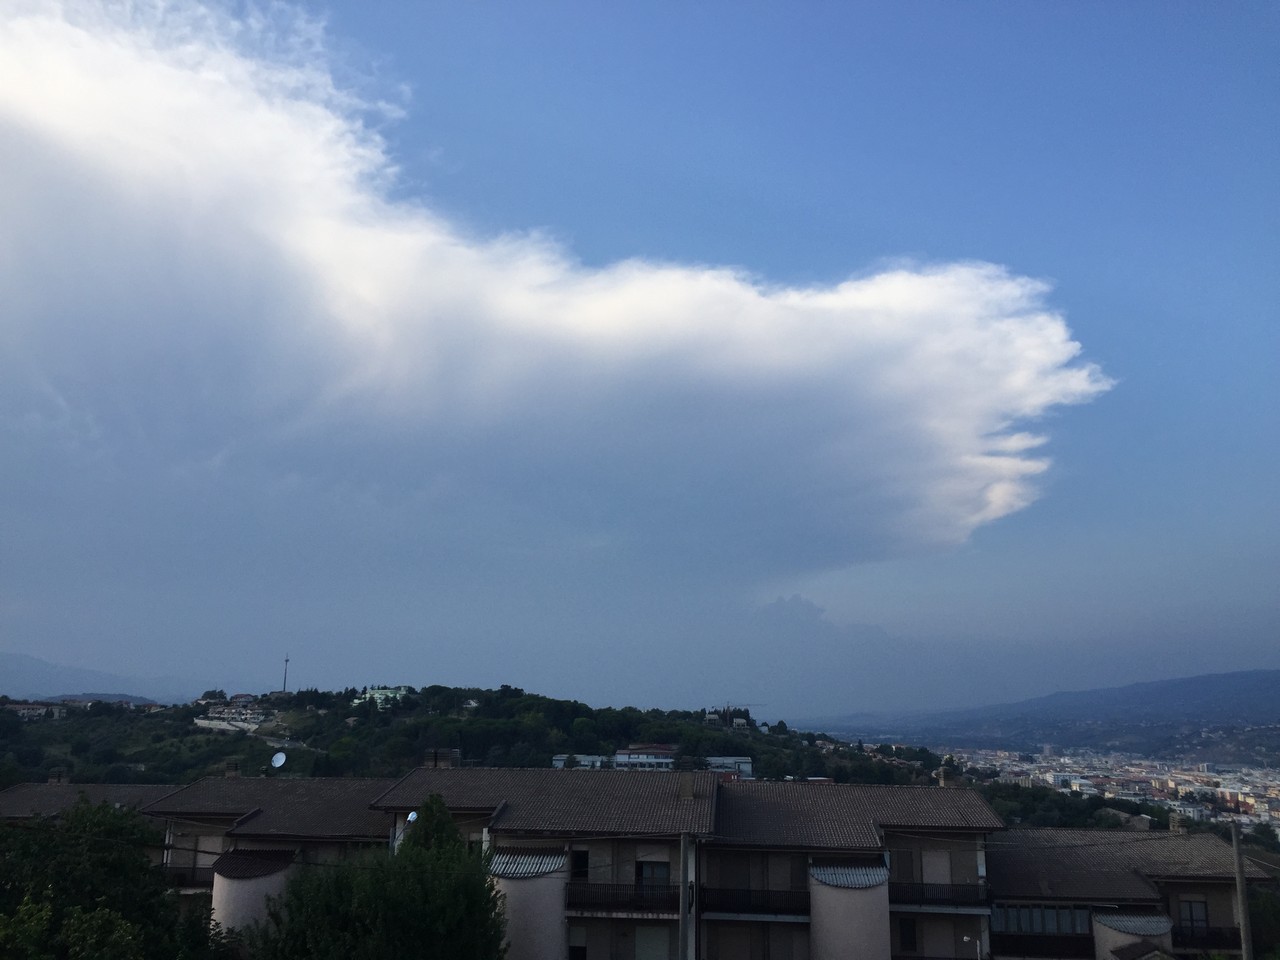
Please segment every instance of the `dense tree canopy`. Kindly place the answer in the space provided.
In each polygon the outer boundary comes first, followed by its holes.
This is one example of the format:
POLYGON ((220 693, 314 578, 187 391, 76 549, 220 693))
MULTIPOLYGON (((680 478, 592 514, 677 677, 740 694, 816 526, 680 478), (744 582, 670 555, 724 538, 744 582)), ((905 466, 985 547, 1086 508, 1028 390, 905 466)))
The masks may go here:
POLYGON ((253 960, 381 960, 388 957, 412 957, 424 960, 499 960, 505 953, 501 899, 489 878, 484 855, 468 848, 439 797, 432 797, 409 828, 395 856, 380 852, 358 861, 307 867, 292 879, 283 897, 272 904, 267 921, 245 934, 253 960))
POLYGON ((10 711, 0 711, 0 789, 16 782, 45 780, 55 768, 76 782, 187 782, 203 775, 221 773, 226 759, 235 758, 246 773, 263 769, 276 748, 263 738, 289 741, 289 774, 307 776, 401 776, 436 751, 457 750, 468 764, 496 767, 548 767, 556 754, 607 755, 634 742, 674 744, 683 766, 698 768, 702 757, 722 755, 752 757, 757 778, 829 777, 841 782, 890 783, 924 782, 942 760, 925 749, 884 745, 873 755, 837 742, 830 736, 793 730, 778 722, 768 734, 759 729, 745 707, 706 711, 591 707, 578 701, 549 698, 506 685, 496 689, 431 686, 413 690, 381 707, 370 699, 355 705, 359 689, 273 694, 264 706, 275 715, 253 735, 197 729, 193 722, 205 707, 179 707, 148 713, 113 704, 95 705, 92 711, 69 710, 63 719, 20 723, 10 711))
POLYGON ((216 930, 210 932, 207 910, 179 912, 177 900, 160 871, 150 864, 146 849, 162 842, 139 815, 103 804, 94 806, 83 800, 60 818, 6 823, 0 826, 0 957, 27 960, 204 960, 233 956, 216 930))

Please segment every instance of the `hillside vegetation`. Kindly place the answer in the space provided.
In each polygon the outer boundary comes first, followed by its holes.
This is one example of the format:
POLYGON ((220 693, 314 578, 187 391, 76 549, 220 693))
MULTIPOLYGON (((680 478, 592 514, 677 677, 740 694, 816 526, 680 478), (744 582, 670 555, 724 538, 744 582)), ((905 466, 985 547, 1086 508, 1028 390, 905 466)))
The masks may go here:
POLYGON ((433 686, 411 692, 381 709, 371 701, 353 705, 361 690, 321 691, 313 689, 274 695, 266 703, 275 715, 252 734, 211 732, 194 726, 205 707, 193 704, 146 713, 108 702, 68 712, 65 718, 22 722, 9 711, 0 710, 0 785, 45 779, 60 769, 71 781, 184 783, 203 775, 222 773, 228 760, 236 761, 247 776, 266 771, 271 754, 282 747, 289 755, 283 776, 398 776, 431 759, 437 751, 458 750, 465 765, 497 767, 548 767, 556 754, 606 755, 637 742, 675 744, 680 766, 698 768, 706 756, 750 756, 759 778, 829 777, 839 782, 890 783, 926 782, 943 760, 925 749, 883 746, 867 753, 819 733, 790 731, 782 722, 765 731, 745 709, 725 709, 711 725, 702 711, 641 710, 636 708, 593 708, 578 701, 553 699, 505 685, 495 690, 433 686), (733 730, 733 719, 745 720, 745 729, 733 730))

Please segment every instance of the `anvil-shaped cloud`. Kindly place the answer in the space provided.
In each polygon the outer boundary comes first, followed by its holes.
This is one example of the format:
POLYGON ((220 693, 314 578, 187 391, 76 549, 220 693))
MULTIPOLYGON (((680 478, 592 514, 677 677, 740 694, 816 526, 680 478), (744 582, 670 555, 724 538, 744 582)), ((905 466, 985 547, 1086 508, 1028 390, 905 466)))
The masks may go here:
POLYGON ((366 558, 385 547, 405 562, 487 563, 497 557, 534 566, 567 554, 729 571, 743 583, 960 542, 977 527, 1029 505, 1046 464, 1033 423, 1055 407, 1089 401, 1109 386, 1046 302, 1046 284, 988 263, 896 264, 828 286, 785 288, 734 269, 634 260, 592 269, 542 234, 478 238, 419 203, 392 197, 396 171, 363 103, 334 84, 317 30, 300 18, 240 19, 192 3, 16 3, 0 18, 0 367, 0 436, 11 471, 5 499, 17 542, 55 557, 123 555, 179 577, 186 554, 238 556, 271 542, 307 543, 292 559, 361 541, 366 558))

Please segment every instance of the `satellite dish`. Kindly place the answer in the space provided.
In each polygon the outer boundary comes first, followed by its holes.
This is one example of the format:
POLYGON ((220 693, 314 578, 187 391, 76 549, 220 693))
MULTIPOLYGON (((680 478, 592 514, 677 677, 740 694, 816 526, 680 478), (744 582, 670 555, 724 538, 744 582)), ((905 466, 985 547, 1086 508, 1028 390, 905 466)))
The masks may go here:
POLYGON ((286 761, 286 754, 283 752, 277 752, 272 757, 270 761, 272 767, 277 769, 283 766, 286 761))
POLYGON ((413 811, 408 814, 407 819, 407 823, 412 823, 416 821, 418 817, 417 811, 413 811))

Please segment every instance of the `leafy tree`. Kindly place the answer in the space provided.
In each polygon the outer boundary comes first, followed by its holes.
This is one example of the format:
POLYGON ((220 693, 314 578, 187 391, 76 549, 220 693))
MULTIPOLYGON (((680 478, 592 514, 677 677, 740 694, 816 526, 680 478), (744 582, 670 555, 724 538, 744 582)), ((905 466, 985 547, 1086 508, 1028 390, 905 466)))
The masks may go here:
POLYGON ((202 693, 199 699, 203 700, 220 701, 225 701, 228 699, 225 691, 221 689, 211 689, 202 693))
POLYGON ((1261 846, 1274 852, 1280 852, 1280 839, 1274 826, 1268 822, 1260 822, 1254 825, 1247 838, 1248 842, 1261 846))
POLYGON ((59 819, 42 819, 0 827, 0 860, 5 866, 0 878, 0 956, 36 960, 205 960, 233 956, 219 931, 209 928, 207 910, 195 923, 181 919, 176 898, 159 871, 149 862, 145 848, 161 841, 138 814, 104 805, 93 806, 83 799, 59 819))
POLYGON ((255 960, 379 960, 386 957, 410 956, 424 960, 500 960, 505 954, 501 898, 489 879, 485 857, 469 849, 440 798, 433 795, 423 807, 393 857, 379 852, 363 860, 312 866, 292 878, 283 897, 271 904, 266 922, 248 930, 246 939, 255 960))

